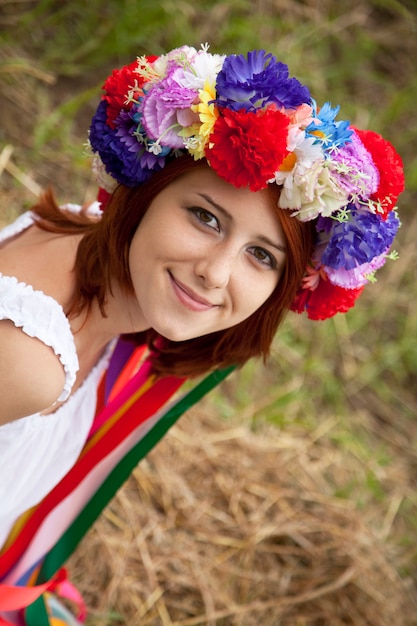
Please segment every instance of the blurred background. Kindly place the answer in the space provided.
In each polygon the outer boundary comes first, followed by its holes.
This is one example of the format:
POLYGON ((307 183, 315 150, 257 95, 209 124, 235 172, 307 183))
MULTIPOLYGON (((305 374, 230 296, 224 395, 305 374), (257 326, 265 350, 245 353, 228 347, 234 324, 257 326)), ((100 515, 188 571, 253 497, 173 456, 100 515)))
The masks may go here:
POLYGON ((290 73, 308 86, 318 103, 340 104, 340 118, 380 133, 394 144, 404 160, 407 188, 399 203, 402 226, 395 246, 401 256, 378 273, 378 284, 369 286, 351 312, 324 322, 312 322, 291 313, 277 337, 267 366, 252 361, 185 416, 136 471, 93 528, 69 563, 70 573, 89 605, 88 626, 132 625, 335 626, 341 625, 400 626, 417 624, 417 351, 416 272, 417 124, 413 113, 417 99, 417 8, 414 0, 237 0, 223 1, 153 0, 40 0, 0 0, 0 219, 3 224, 31 206, 40 190, 52 184, 59 201, 84 202, 96 194, 84 148, 88 126, 107 74, 140 54, 161 54, 177 46, 210 43, 212 53, 241 53, 264 47, 290 66, 290 73))

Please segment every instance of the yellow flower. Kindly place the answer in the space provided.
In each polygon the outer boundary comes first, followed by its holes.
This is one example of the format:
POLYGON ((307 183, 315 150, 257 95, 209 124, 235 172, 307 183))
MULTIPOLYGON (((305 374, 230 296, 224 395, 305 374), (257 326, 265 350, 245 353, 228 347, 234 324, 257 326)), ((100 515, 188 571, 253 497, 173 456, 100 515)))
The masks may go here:
POLYGON ((199 103, 191 106, 193 112, 198 113, 200 122, 197 122, 183 129, 180 134, 186 139, 185 145, 191 155, 193 155, 195 160, 202 159, 205 155, 205 147, 212 132, 214 125, 219 114, 214 104, 209 102, 216 98, 215 85, 206 81, 203 89, 199 90, 199 103))

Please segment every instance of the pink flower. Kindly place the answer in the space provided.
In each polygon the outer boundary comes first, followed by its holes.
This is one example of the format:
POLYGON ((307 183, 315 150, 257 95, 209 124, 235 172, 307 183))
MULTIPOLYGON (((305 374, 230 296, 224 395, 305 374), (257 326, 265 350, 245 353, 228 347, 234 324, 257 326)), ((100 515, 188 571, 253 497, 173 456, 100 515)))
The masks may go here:
POLYGON ((324 269, 331 282, 336 285, 346 289, 354 289, 362 287, 368 283, 374 272, 382 267, 386 261, 388 252, 388 248, 384 253, 373 258, 370 262, 362 264, 348 270, 342 268, 336 269, 325 266, 324 269))
POLYGON ((141 105, 142 123, 149 137, 164 146, 168 146, 173 149, 180 149, 184 147, 184 140, 178 134, 183 128, 198 120, 198 116, 190 111, 190 106, 198 101, 198 95, 195 91, 181 86, 170 74, 164 79, 155 84, 144 97, 141 105))
POLYGON ((367 199, 377 190, 379 183, 379 173, 373 162, 372 157, 359 138, 358 134, 353 132, 348 143, 345 144, 333 153, 331 157, 331 167, 333 171, 333 175, 337 178, 338 182, 348 193, 353 195, 353 200, 359 197, 362 199, 367 199))
POLYGON ((379 173, 380 177, 378 188, 370 198, 380 204, 378 212, 386 219, 390 211, 395 207, 398 197, 404 189, 405 183, 403 167, 401 158, 391 143, 375 132, 356 129, 356 133, 371 155, 374 163, 379 173))

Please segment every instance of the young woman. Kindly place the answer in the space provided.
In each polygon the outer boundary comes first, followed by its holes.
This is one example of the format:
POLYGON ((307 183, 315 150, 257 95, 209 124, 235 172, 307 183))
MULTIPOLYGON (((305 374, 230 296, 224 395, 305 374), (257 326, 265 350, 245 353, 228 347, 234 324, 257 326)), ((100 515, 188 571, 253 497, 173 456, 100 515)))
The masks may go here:
POLYGON ((142 57, 110 75, 89 132, 94 168, 99 181, 101 207, 58 206, 49 191, 34 208, 0 233, 0 248, 0 460, 9 471, 0 473, 0 546, 20 514, 40 501, 74 465, 94 419, 98 383, 107 367, 116 339, 122 334, 138 344, 148 343, 153 371, 160 377, 172 374, 189 378, 226 365, 240 365, 253 355, 266 357, 277 329, 287 310, 305 311, 313 319, 323 319, 350 308, 375 271, 384 264, 399 225, 394 206, 404 184, 401 160, 391 145, 374 132, 357 130, 346 121, 337 121, 338 108, 326 103, 319 110, 306 87, 288 75, 288 67, 263 51, 227 56, 211 54, 205 45, 199 51, 186 46, 159 57, 142 57))

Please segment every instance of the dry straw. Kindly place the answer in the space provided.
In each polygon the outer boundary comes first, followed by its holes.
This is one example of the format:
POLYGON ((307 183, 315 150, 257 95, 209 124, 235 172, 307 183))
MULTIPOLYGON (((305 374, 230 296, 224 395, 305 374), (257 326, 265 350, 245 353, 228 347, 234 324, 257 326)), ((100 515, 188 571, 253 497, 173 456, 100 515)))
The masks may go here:
POLYGON ((351 502, 332 496, 331 476, 342 470, 343 458, 325 444, 321 447, 314 436, 295 437, 275 430, 256 434, 241 426, 233 426, 202 415, 200 410, 183 419, 139 467, 87 537, 70 563, 71 575, 83 592, 90 607, 90 624, 96 626, 119 624, 147 626, 233 626, 402 626, 414 624, 415 607, 407 589, 407 582, 399 578, 390 547, 374 534, 351 502))

